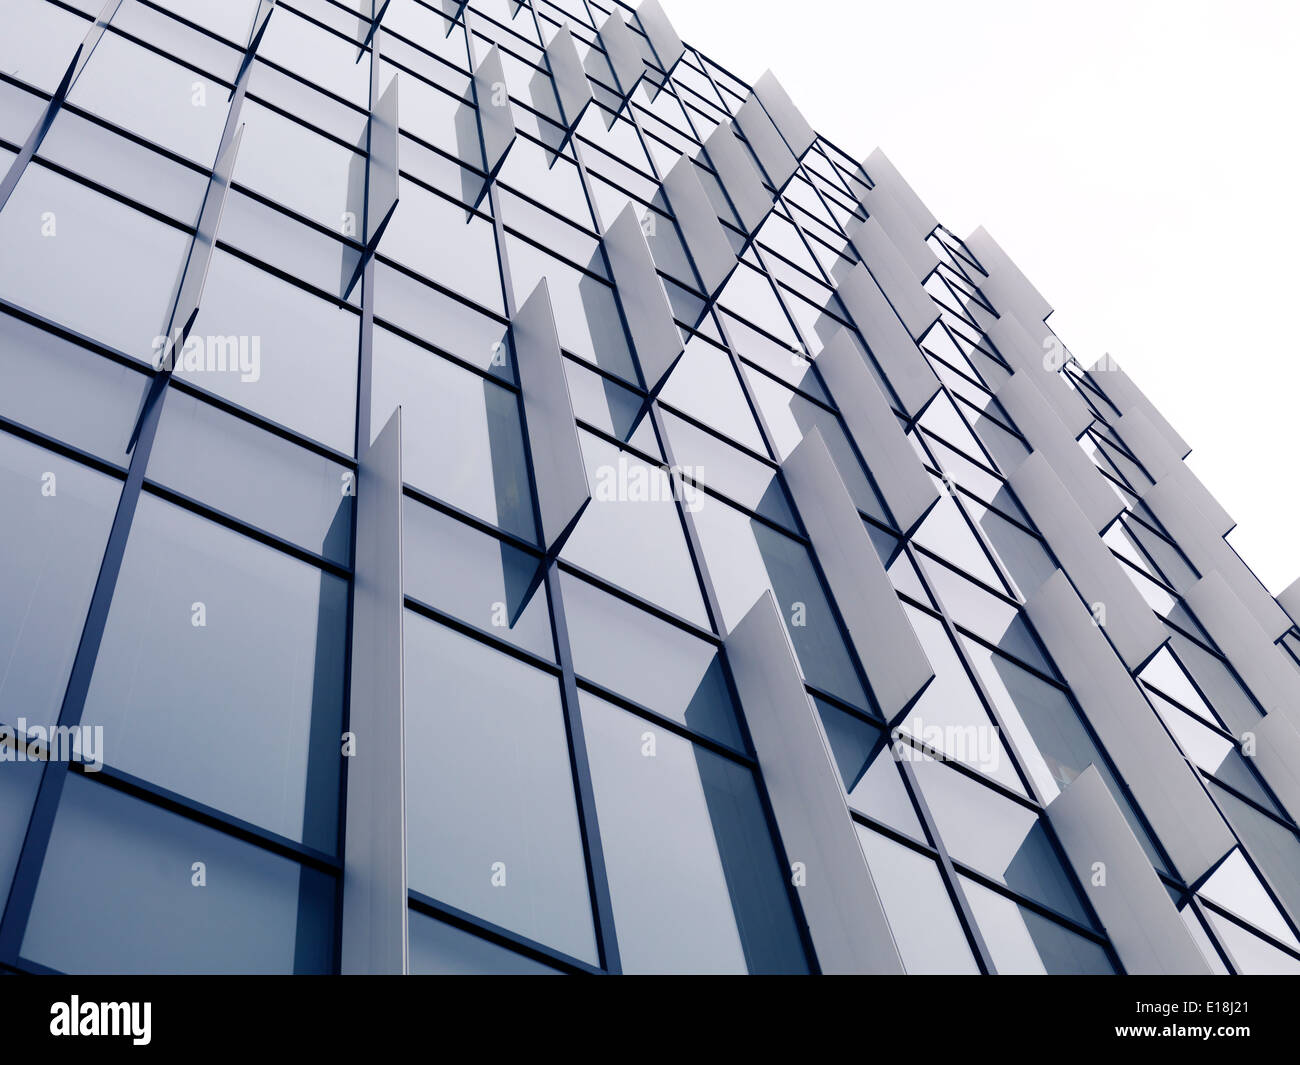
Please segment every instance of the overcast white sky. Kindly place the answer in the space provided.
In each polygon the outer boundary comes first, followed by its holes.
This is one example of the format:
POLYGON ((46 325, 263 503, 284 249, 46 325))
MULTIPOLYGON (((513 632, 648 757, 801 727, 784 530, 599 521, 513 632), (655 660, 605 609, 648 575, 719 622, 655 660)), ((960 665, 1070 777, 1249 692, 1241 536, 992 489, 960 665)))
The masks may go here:
POLYGON ((856 158, 881 146, 941 221, 962 237, 983 223, 1056 309, 1049 322, 1083 364, 1111 352, 1194 448, 1188 463, 1240 523, 1228 539, 1275 595, 1300 574, 1300 517, 1294 471, 1300 366, 1293 324, 1300 273, 1297 144, 1300 67, 1300 4, 1293 0, 1092 0, 1070 3, 1035 0, 661 0, 682 38, 749 83, 770 66, 813 126, 856 158))

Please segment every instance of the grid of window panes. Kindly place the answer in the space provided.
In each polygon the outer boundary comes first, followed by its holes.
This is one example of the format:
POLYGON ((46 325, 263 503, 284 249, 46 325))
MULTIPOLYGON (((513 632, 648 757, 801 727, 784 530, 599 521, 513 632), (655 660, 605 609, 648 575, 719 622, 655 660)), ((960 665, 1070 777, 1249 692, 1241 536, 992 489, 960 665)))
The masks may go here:
MULTIPOLYGON (((991 394, 1011 372, 966 311, 983 274, 960 240, 941 228, 929 240, 942 263, 926 284, 942 313, 921 344, 943 387, 919 417, 899 421, 944 494, 910 538, 895 529, 814 365, 825 338, 850 324, 834 286, 858 257, 845 236, 865 187, 860 164, 819 137, 751 241, 702 155, 697 170, 740 261, 716 300, 707 299, 659 186, 670 167, 740 108, 749 87, 691 48, 667 76, 660 70, 624 104, 603 64, 598 34, 611 0, 392 0, 369 45, 369 0, 281 0, 252 54, 246 93, 235 93, 259 0, 122 0, 0 215, 0 459, 6 504, 0 539, 0 724, 77 720, 105 727, 104 768, 96 774, 23 761, 0 763, 0 899, 7 895, 0 966, 29 971, 336 971, 353 523, 350 483, 359 449, 403 406, 407 818, 412 972, 799 972, 815 967, 720 641, 762 592, 774 593, 829 739, 873 879, 907 972, 1112 972, 1120 965, 1062 856, 1042 809, 1078 772, 1095 763, 1213 968, 1246 973, 1300 968, 1300 841, 1234 739, 1261 711, 1166 580, 1185 561, 1138 498, 1145 473, 1104 424, 1114 411, 1073 363, 1063 373, 1100 418, 1083 443, 1128 507, 1105 539, 1173 637, 1140 676, 1144 693, 1243 844, 1204 884, 1183 884, 1021 611, 1021 586, 1056 564, 1002 479, 1029 451, 991 394), (814 426, 823 434, 937 677, 891 737, 782 483, 780 463, 814 426), (511 314, 547 279, 587 470, 697 482, 656 502, 593 498, 557 560, 544 558, 508 335, 511 314), (179 370, 159 387, 151 361, 190 248, 219 143, 234 121, 244 129, 194 332, 259 342, 257 373, 179 370), (660 392, 648 400, 599 236, 629 202, 640 215, 687 351, 660 392), (369 106, 400 76, 400 203, 363 284, 344 296, 363 246, 349 222, 361 209, 369 106), (493 43, 499 47, 518 136, 494 181, 486 181, 470 72, 493 43), (571 139, 562 130, 542 48, 567 23, 597 94, 571 139), (928 726, 994 727, 1000 748, 976 760, 930 746, 928 726), (151 412, 158 423, 143 462, 137 433, 151 412)), ((103 6, 98 0, 10 0, 0 41, 0 169, 9 170, 103 6)))

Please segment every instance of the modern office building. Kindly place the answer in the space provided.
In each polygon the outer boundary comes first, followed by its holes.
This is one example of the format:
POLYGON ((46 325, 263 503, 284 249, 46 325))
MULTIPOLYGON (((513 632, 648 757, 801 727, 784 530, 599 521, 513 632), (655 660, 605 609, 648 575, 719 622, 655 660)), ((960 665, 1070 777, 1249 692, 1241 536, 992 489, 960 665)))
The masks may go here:
POLYGON ((20 972, 1249 973, 1300 972, 1300 587, 1274 599, 1224 539, 1234 523, 1183 463, 1190 447, 1116 364, 1079 365, 1045 322, 1052 309, 985 230, 961 238, 942 227, 880 150, 863 160, 820 138, 771 74, 748 86, 680 40, 657 0, 633 8, 607 0, 6 0, 0 33, 0 969, 20 972))

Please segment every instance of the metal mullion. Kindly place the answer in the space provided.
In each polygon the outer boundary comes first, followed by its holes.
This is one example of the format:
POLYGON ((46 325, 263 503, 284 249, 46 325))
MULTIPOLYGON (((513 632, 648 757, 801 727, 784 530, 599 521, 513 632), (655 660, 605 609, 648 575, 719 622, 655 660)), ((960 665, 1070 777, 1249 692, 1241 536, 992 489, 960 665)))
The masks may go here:
POLYGON ((991 953, 978 926, 968 900, 961 886, 951 858, 946 851, 933 816, 919 786, 916 776, 908 761, 904 759, 897 762, 904 785, 925 831, 932 841, 942 882, 954 907, 955 914, 962 926, 980 972, 986 975, 997 973, 991 953))
MULTIPOLYGON (((750 766, 768 834, 774 848, 785 857, 785 868, 789 867, 789 856, 785 852, 761 769, 753 760, 754 746, 724 646, 718 645, 716 653, 722 666, 735 721, 750 759, 750 766)), ((711 578, 694 518, 674 492, 674 502, 698 586, 702 593, 707 616, 713 629, 720 634, 723 630, 721 599, 711 578)), ((648 398, 649 411, 660 448, 671 469, 677 466, 656 395, 648 398)), ((805 921, 798 921, 798 932, 806 962, 815 969, 818 964, 805 921)), ((802 906, 789 877, 782 877, 784 889, 792 914, 802 914, 802 906)), ((579 174, 595 220, 600 225, 599 213, 591 192, 585 165, 578 159, 579 174)), ((628 114, 644 150, 644 136, 635 112, 629 101, 628 114)), ((646 152, 651 166, 658 173, 653 156, 646 152)), ((695 267, 690 251, 685 248, 688 261, 695 267)))
MULTIPOLYGON (((559 578, 558 557, 547 557, 542 562, 557 662, 560 668, 559 689, 569 752, 576 809, 582 841, 597 949, 606 971, 613 973, 622 972, 611 892, 600 832, 593 780, 580 707, 567 621, 559 578)), ((489 180, 487 194, 496 240, 501 283, 507 316, 512 322, 517 310, 510 273, 508 248, 495 180, 489 180)), ((540 509, 530 451, 528 469, 536 526, 541 529, 540 509)), ((474 46, 469 7, 462 14, 471 69, 474 64, 474 46)), ((525 434, 525 451, 529 450, 525 434)))
MULTIPOLYGON (((157 434, 171 370, 161 367, 154 372, 138 418, 131 460, 111 525, 56 724, 64 728, 80 724, 139 501, 143 492, 145 472, 157 434)), ((0 925, 0 958, 18 958, 71 763, 47 761, 42 770, 0 925)), ((238 134, 238 118, 247 83, 247 78, 238 84, 230 102, 222 137, 214 158, 219 161, 238 134)), ((192 236, 181 277, 171 298, 168 326, 176 313, 197 241, 197 231, 192 236)), ((206 192, 204 203, 214 192, 215 172, 206 192)))

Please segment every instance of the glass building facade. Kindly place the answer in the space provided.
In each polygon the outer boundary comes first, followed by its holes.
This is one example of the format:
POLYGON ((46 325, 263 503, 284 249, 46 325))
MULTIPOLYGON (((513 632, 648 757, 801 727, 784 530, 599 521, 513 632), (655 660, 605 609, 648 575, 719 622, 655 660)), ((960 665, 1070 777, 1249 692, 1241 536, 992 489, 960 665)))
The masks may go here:
POLYGON ((881 151, 862 161, 818 136, 770 73, 750 87, 680 40, 656 0, 281 0, 6 0, 0 54, 0 969, 19 972, 342 973, 1287 973, 1300 968, 1300 588, 1273 599, 1224 539, 1233 522, 1183 463, 1190 448, 1113 361, 1082 367, 1045 324, 1051 308, 985 230, 960 238, 938 223, 881 151))

